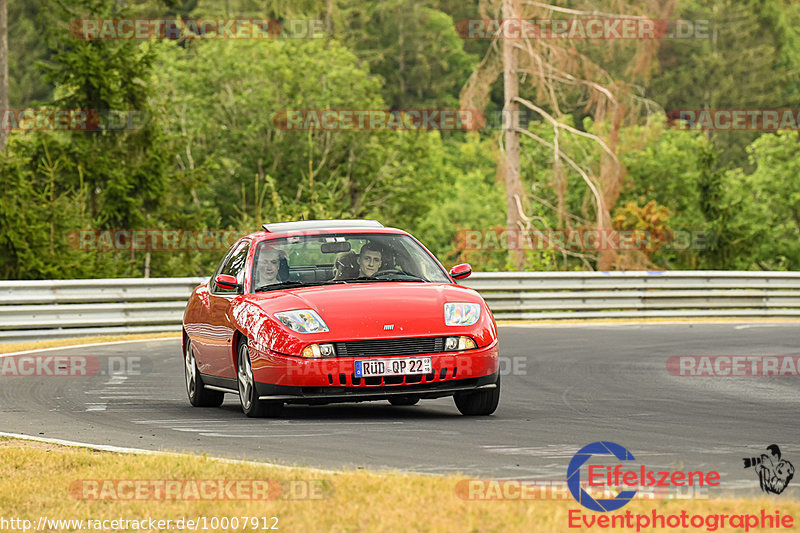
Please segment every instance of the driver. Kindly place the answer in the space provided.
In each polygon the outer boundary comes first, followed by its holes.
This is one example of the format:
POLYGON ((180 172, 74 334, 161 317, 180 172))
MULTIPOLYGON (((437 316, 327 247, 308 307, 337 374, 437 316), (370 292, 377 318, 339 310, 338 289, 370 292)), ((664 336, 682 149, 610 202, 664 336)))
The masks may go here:
POLYGON ((382 251, 380 247, 373 243, 366 243, 361 249, 357 261, 359 268, 359 277, 372 277, 379 271, 382 265, 382 251))

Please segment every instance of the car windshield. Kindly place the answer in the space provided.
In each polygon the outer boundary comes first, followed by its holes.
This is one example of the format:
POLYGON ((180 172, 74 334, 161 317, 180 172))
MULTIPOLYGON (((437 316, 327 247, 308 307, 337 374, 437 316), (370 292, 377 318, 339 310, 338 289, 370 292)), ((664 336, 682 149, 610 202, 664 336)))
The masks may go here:
POLYGON ((450 283, 447 274, 423 247, 406 235, 382 233, 329 233, 288 237, 263 241, 258 244, 254 257, 251 287, 253 292, 313 285, 359 283, 404 282, 419 282, 450 283))

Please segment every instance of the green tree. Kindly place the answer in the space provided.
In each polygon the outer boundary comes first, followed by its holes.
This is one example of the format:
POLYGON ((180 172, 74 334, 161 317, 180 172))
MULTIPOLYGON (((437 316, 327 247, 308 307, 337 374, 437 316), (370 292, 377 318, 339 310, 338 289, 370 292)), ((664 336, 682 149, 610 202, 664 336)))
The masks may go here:
POLYGON ((0 232, 9 252, 9 275, 28 277, 54 276, 56 272, 69 276, 92 274, 125 275, 141 274, 141 259, 131 255, 125 262, 120 255, 97 256, 89 253, 78 258, 67 251, 67 235, 72 231, 89 228, 140 228, 152 225, 164 192, 170 162, 163 134, 163 124, 149 106, 154 45, 127 41, 80 41, 71 37, 66 27, 79 11, 101 17, 115 13, 115 2, 108 0, 98 2, 77 0, 70 5, 61 4, 48 13, 48 38, 52 52, 44 77, 56 87, 55 98, 49 109, 83 110, 86 128, 75 131, 54 131, 12 132, 8 155, 4 163, 2 181, 9 197, 0 232), (15 214, 23 204, 30 214, 15 214), (119 116, 134 118, 133 122, 119 122, 119 116))
POLYGON ((363 2, 359 0, 343 0, 338 3, 345 24, 335 32, 369 67, 369 71, 383 78, 382 96, 390 109, 453 108, 458 107, 458 94, 477 62, 477 57, 464 51, 464 41, 457 35, 453 18, 434 7, 434 2, 414 0, 391 0, 379 2, 363 2))
MULTIPOLYGON (((799 21, 797 6, 790 6, 780 0, 703 0, 679 3, 677 15, 691 21, 703 20, 710 21, 710 37, 664 41, 659 52, 659 71, 647 88, 647 96, 660 104, 668 112, 685 109, 774 109, 795 108, 800 100, 800 86, 798 79, 800 57, 792 46, 798 42, 797 29, 788 27, 788 20, 799 21)), ((756 132, 709 132, 709 136, 720 149, 719 164, 723 167, 743 166, 748 162, 745 148, 760 135, 756 132)))
POLYGON ((9 79, 9 106, 16 109, 32 106, 34 102, 43 102, 50 98, 53 87, 45 79, 38 62, 46 60, 49 54, 47 44, 41 37, 44 32, 45 23, 39 15, 45 2, 41 0, 9 0, 8 9, 9 79))
POLYGON ((432 198, 426 214, 415 228, 415 235, 449 267, 462 262, 471 262, 475 270, 505 270, 507 255, 503 250, 484 250, 483 242, 474 249, 466 249, 465 232, 472 232, 476 235, 484 235, 503 225, 505 218, 505 194, 495 177, 497 148, 492 141, 472 133, 463 140, 449 139, 442 148, 439 163, 433 168, 441 168, 443 172, 431 193, 432 198))
POLYGON ((375 216, 390 223, 410 224, 424 214, 435 173, 428 163, 442 141, 435 133, 411 131, 288 131, 281 128, 280 113, 287 110, 342 109, 384 109, 377 80, 360 68, 353 54, 336 41, 308 40, 277 40, 265 42, 196 42, 186 48, 167 46, 159 61, 155 105, 167 112, 180 171, 201 176, 190 197, 196 196, 201 204, 209 203, 218 207, 222 224, 231 225, 306 217, 375 216))
POLYGON ((732 243, 724 268, 760 269, 769 270, 800 270, 800 241, 796 238, 800 232, 800 181, 796 177, 800 172, 800 158, 798 154, 799 133, 795 132, 763 135, 748 148, 751 163, 754 167, 753 172, 748 174, 739 169, 728 172, 725 176, 729 210, 727 230, 738 229, 738 239, 732 243))

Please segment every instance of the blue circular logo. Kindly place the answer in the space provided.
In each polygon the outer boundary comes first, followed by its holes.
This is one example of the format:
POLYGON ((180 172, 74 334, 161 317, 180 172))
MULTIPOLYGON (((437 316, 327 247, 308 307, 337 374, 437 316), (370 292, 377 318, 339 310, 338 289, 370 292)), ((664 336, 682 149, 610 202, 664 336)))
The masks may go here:
POLYGON ((636 459, 624 446, 608 441, 598 441, 583 447, 576 453, 568 465, 567 478, 568 487, 572 495, 578 503, 591 510, 602 512, 607 512, 619 509, 628 503, 636 495, 637 491, 622 491, 613 499, 600 499, 596 500, 581 487, 580 467, 593 455, 612 455, 621 461, 631 461, 636 459))

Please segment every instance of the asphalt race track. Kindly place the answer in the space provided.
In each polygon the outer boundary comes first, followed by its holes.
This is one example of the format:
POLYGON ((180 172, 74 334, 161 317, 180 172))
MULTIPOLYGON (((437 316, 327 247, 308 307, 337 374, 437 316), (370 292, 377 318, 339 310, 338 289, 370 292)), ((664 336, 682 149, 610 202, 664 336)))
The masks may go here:
MULTIPOLYGON (((679 377, 667 372, 666 359, 678 355, 800 355, 800 327, 796 324, 673 324, 537 326, 501 327, 501 364, 504 371, 500 407, 493 417, 475 418, 460 416, 451 398, 427 401, 412 407, 394 407, 385 402, 308 407, 290 405, 279 419, 247 419, 241 412, 237 397, 229 395, 221 408, 191 408, 186 398, 179 340, 173 339, 45 351, 42 355, 88 355, 98 359, 99 371, 92 377, 0 376, 0 431, 104 445, 199 452, 211 455, 325 468, 352 467, 404 469, 424 473, 463 473, 480 478, 564 479, 567 463, 579 448, 597 440, 609 440, 623 445, 651 469, 719 470, 726 490, 757 492, 758 483, 753 471, 743 469, 742 458, 761 454, 768 444, 779 443, 784 457, 800 468, 800 378, 679 377)), ((797 498, 799 482, 783 493, 797 498)))

